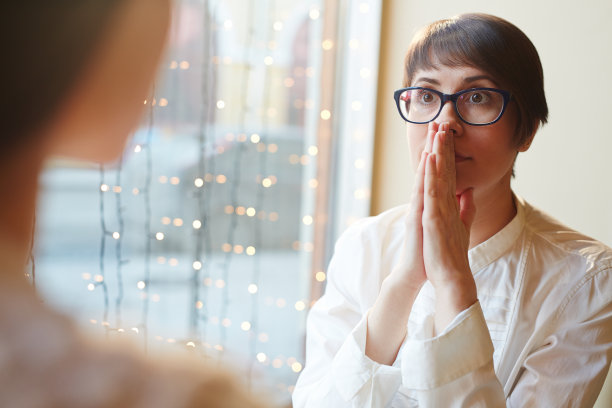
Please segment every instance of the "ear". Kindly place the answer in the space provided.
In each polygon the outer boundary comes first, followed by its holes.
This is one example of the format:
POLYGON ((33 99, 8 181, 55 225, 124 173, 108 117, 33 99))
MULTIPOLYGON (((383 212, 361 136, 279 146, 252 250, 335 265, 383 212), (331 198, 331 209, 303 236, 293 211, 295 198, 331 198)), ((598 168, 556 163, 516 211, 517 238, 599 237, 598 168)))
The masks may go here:
POLYGON ((518 148, 518 152, 525 152, 529 149, 534 138, 537 130, 537 127, 533 132, 518 148))

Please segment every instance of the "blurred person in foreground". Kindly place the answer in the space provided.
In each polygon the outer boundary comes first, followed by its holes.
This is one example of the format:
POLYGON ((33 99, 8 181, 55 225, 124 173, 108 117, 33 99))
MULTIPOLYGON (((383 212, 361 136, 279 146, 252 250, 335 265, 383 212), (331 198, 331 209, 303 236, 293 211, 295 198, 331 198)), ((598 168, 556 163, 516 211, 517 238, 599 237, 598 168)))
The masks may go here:
POLYGON ((162 54, 170 20, 171 0, 25 0, 19 2, 7 1, 0 5, 0 49, 2 54, 0 110, 1 149, 0 174, 0 314, 0 407, 80 407, 262 407, 228 375, 215 368, 196 367, 184 362, 150 362, 130 348, 96 344, 79 333, 68 319, 44 306, 25 277, 24 268, 29 255, 39 176, 47 158, 56 156, 100 162, 116 159, 121 153, 128 135, 136 126, 162 54))

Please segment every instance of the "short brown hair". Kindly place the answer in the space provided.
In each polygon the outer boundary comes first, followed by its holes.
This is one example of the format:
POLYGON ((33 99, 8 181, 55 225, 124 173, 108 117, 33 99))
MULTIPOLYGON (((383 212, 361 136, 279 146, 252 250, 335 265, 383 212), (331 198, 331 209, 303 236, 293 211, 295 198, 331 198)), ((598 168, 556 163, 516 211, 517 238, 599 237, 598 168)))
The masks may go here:
POLYGON ((537 52, 533 44, 523 32, 510 22, 492 15, 476 13, 460 15, 432 23, 424 27, 414 38, 405 57, 404 86, 409 87, 417 70, 434 68, 437 61, 446 66, 472 66, 484 71, 495 79, 498 85, 512 94, 512 100, 516 103, 518 116, 515 136, 516 146, 520 146, 532 136, 540 124, 547 123, 548 110, 544 89, 542 66, 537 52))

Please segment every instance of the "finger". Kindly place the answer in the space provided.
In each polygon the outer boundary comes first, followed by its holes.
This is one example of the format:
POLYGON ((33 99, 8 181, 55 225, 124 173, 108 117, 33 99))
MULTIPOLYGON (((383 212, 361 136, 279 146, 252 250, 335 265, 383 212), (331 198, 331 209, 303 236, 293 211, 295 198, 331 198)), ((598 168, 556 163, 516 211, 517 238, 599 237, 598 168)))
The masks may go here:
POLYGON ((438 124, 432 121, 433 122, 429 122, 427 135, 426 136, 426 142, 424 150, 428 153, 432 153, 433 142, 435 134, 438 132, 438 124))
POLYGON ((448 177, 449 188, 448 195, 448 201, 449 205, 452 205, 452 208, 458 209, 458 205, 456 198, 456 173, 455 152, 454 143, 455 139, 454 136, 455 136, 454 132, 450 130, 446 132, 444 139, 445 139, 445 146, 446 160, 445 160, 448 177))
POLYGON ((436 166, 437 156, 433 153, 428 155, 425 165, 424 183, 423 208, 423 217, 433 218, 437 213, 437 202, 438 188, 436 166))
POLYGON ((469 235, 470 230, 476 214, 476 209, 473 198, 473 189, 471 188, 461 193, 459 201, 460 217, 469 235))
POLYGON ((423 208, 423 192, 424 180, 425 164, 427 159, 428 153, 423 150, 421 157, 416 173, 415 178, 415 182, 413 186, 411 208, 412 214, 418 213, 419 219, 423 208))

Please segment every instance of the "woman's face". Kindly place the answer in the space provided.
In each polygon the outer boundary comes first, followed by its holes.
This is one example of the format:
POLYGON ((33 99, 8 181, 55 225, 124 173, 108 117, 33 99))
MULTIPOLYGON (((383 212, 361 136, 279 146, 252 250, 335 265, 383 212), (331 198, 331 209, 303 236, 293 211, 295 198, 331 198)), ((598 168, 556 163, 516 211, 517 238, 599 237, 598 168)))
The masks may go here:
MULTIPOLYGON (((473 188, 476 196, 509 188, 513 164, 518 151, 523 150, 514 146, 514 138, 516 119, 516 114, 511 102, 499 121, 491 125, 481 126, 468 125, 458 117, 452 102, 447 102, 438 117, 434 120, 437 124, 448 123, 455 136, 456 181, 457 195, 469 188, 473 188)), ((479 87, 500 88, 493 79, 484 72, 474 67, 451 67, 437 64, 437 69, 417 70, 410 86, 426 87, 448 94, 471 88, 479 87)), ((419 158, 425 146, 428 125, 407 123, 407 135, 410 148, 412 163, 415 170, 419 162, 419 158)))

